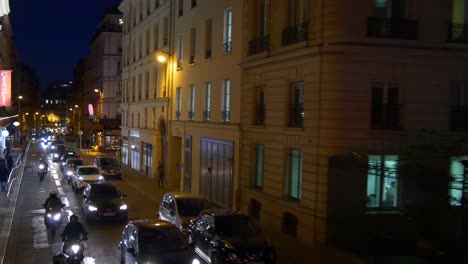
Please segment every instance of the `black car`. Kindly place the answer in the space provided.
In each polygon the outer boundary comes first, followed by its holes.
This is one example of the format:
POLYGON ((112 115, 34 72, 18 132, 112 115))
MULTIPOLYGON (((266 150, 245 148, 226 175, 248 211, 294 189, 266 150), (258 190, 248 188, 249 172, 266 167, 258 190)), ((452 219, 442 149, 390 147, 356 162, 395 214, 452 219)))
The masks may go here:
POLYGON ((66 146, 62 144, 57 144, 59 145, 55 145, 55 147, 53 151, 52 152, 52 160, 53 162, 57 162, 60 161, 61 157, 67 152, 67 148, 66 146))
POLYGON ((108 183, 93 183, 86 186, 83 192, 83 199, 82 203, 87 222, 91 220, 114 219, 118 219, 127 221, 128 217, 128 207, 124 199, 127 195, 127 194, 121 192, 115 185, 108 183))
POLYGON ((121 165, 119 160, 114 157, 108 156, 106 157, 96 157, 94 161, 94 165, 99 168, 101 174, 107 179, 117 179, 121 177, 121 165))
POLYGON ((177 264, 201 264, 193 250, 186 241, 180 230, 174 225, 166 221, 155 219, 145 219, 143 220, 134 220, 129 222, 124 229, 119 244, 121 255, 121 263, 154 263, 177 264))
POLYGON ((234 263, 238 264, 243 263, 275 263, 276 259, 276 255, 274 250, 269 244, 262 234, 261 229, 257 227, 249 216, 240 213, 225 209, 210 209, 203 210, 197 218, 191 221, 187 241, 195 247, 195 252, 203 259, 207 262, 214 264, 223 263, 234 263))
POLYGON ((78 158, 80 157, 76 151, 70 150, 68 150, 61 156, 60 161, 60 170, 63 172, 64 167, 68 158, 78 158))

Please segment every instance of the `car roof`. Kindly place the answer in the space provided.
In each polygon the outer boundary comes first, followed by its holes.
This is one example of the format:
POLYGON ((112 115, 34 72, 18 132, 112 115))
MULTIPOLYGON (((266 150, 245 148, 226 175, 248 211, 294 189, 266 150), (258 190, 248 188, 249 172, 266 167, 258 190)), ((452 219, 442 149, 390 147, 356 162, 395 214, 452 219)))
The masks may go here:
POLYGON ((138 220, 133 220, 128 223, 130 223, 134 225, 139 229, 157 229, 166 227, 176 227, 171 223, 163 220, 157 219, 136 219, 138 220))
POLYGON ((169 192, 164 195, 172 195, 174 198, 179 199, 190 198, 194 198, 207 199, 196 195, 192 193, 186 192, 169 192))

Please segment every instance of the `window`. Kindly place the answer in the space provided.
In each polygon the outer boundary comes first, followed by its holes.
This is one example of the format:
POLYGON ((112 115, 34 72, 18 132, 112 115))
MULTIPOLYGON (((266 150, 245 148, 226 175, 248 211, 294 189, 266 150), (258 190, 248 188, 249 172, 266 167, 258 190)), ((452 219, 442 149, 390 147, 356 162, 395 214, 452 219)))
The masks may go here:
POLYGON ((190 33, 190 51, 189 64, 193 64, 195 63, 195 59, 196 43, 196 30, 195 28, 191 28, 190 33))
POLYGON ((204 118, 206 121, 210 120, 211 114, 211 84, 210 82, 206 82, 205 87, 205 103, 204 118))
POLYGON ((159 0, 155 0, 155 9, 159 8, 159 0))
POLYGON ((301 82, 297 82, 291 83, 289 90, 289 112, 288 127, 303 127, 304 109, 304 84, 301 80, 301 82))
POLYGON ((399 103, 399 91, 398 84, 392 83, 388 84, 380 83, 373 83, 372 87, 371 104, 371 129, 382 130, 397 130, 401 129, 400 111, 401 107, 399 103))
POLYGON ((223 108, 222 115, 222 121, 227 122, 231 121, 230 120, 230 106, 231 86, 231 80, 227 79, 225 80, 224 81, 223 89, 222 108, 223 108))
POLYGON ((255 3, 254 19, 256 23, 253 34, 253 39, 249 41, 249 55, 251 55, 266 51, 268 50, 269 46, 268 26, 268 18, 269 0, 257 0, 255 3))
POLYGON ((151 10, 150 11, 151 5, 151 0, 147 0, 146 3, 147 13, 147 17, 149 15, 151 10))
POLYGON ((465 176, 465 162, 468 166, 468 156, 462 157, 451 157, 450 171, 449 192, 449 204, 452 206, 460 206, 464 205, 463 200, 466 199, 463 194, 465 189, 463 188, 465 179, 464 174, 465 176))
POLYGON ((138 76, 138 100, 141 101, 142 97, 142 76, 141 72, 138 76))
POLYGON ((450 129, 453 131, 464 131, 468 130, 468 84, 463 82, 452 82, 450 92, 450 129))
POLYGON ((256 103, 254 111, 255 113, 255 119, 254 123, 257 125, 264 125, 265 117, 265 111, 264 92, 264 86, 258 86, 260 87, 256 87, 256 103))
POLYGON ((261 208, 262 206, 260 202, 254 199, 251 199, 249 202, 248 211, 248 215, 254 219, 254 220, 259 221, 260 219, 261 212, 261 208))
POLYGON ((398 205, 398 156, 392 155, 369 155, 368 160, 367 192, 367 208, 396 208, 398 205))
POLYGON ((147 70, 145 73, 145 88, 144 86, 145 92, 145 98, 143 99, 149 99, 149 92, 150 88, 149 83, 149 73, 147 70))
POLYGON ((139 57, 137 58, 141 59, 142 58, 143 46, 143 34, 140 34, 139 38, 138 41, 139 39, 138 53, 139 57))
POLYGON ((406 7, 406 0, 374 0, 374 15, 378 17, 400 18, 404 18, 405 17, 406 7))
POLYGON ((195 116, 195 107, 196 93, 196 89, 194 85, 193 84, 190 88, 190 100, 189 104, 190 108, 188 115, 189 115, 189 120, 194 120, 195 116))
POLYGON ((212 21, 211 19, 207 19, 205 23, 205 59, 211 58, 212 54, 212 21))
POLYGON ((448 41, 452 42, 456 42, 467 43, 468 41, 468 0, 453 0, 452 7, 452 12, 451 23, 449 24, 448 41))
POLYGON ((298 218, 294 215, 290 213, 284 213, 282 217, 282 232, 291 236, 296 237, 297 233, 298 222, 298 218))
POLYGON ((147 128, 148 113, 148 109, 146 108, 144 108, 143 121, 143 128, 147 128))
POLYGON ((288 199, 299 200, 301 199, 302 181, 302 163, 303 165, 302 151, 297 149, 290 149, 288 155, 288 169, 286 187, 287 187, 286 194, 288 199))
POLYGON ((146 54, 147 56, 150 52, 150 29, 147 29, 146 32, 146 54))
POLYGON ((287 8, 288 16, 288 22, 289 26, 293 26, 301 24, 304 22, 308 21, 309 17, 308 13, 309 11, 309 0, 289 0, 288 3, 288 10, 287 8))
POLYGON ((153 35, 154 33, 153 40, 154 41, 153 44, 154 50, 157 50, 158 48, 158 44, 159 24, 155 24, 154 29, 153 35))
POLYGON ((197 0, 191 0, 191 8, 195 8, 197 5, 197 0))
POLYGON ((179 35, 178 36, 177 56, 177 68, 180 69, 182 68, 182 64, 183 50, 183 38, 181 34, 179 35))
POLYGON ((255 162, 254 183, 254 187, 258 189, 262 189, 263 185, 263 179, 264 159, 264 145, 262 144, 257 144, 255 147, 255 158, 254 162, 255 162))
POLYGON ((227 9, 229 10, 226 10, 224 18, 224 51, 225 53, 229 53, 232 52, 232 9, 227 9))
POLYGON ((119 60, 117 63, 117 74, 120 74, 121 72, 121 63, 119 60))
POLYGON ((168 17, 164 17, 163 22, 163 44, 165 47, 168 43, 168 17))
POLYGON ((136 80, 134 76, 132 79, 132 102, 135 102, 136 86, 136 80))
POLYGON ((181 16, 183 16, 183 4, 184 0, 179 0, 178 7, 178 14, 179 18, 181 16))
POLYGON ((158 71, 157 67, 155 67, 153 77, 153 98, 157 98, 157 94, 158 80, 158 71))
POLYGON ((179 120, 180 120, 181 116, 182 106, 182 89, 181 87, 177 87, 176 92, 176 119, 179 120))

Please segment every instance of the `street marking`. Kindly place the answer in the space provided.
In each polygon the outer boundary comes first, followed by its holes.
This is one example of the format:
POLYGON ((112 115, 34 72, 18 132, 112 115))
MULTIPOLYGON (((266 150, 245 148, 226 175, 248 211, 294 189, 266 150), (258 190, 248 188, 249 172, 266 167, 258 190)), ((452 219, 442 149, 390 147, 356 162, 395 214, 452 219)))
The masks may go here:
POLYGON ((33 241, 34 249, 48 248, 49 247, 47 231, 45 226, 44 223, 44 216, 42 215, 40 216, 36 216, 32 218, 33 237, 33 241))
POLYGON ((60 180, 55 180, 55 182, 57 186, 61 186, 61 184, 60 180))
POLYGON ((65 210, 68 216, 67 219, 67 221, 69 221, 69 217, 73 215, 74 214, 73 211, 69 210, 65 210))
POLYGON ((52 173, 52 175, 55 180, 59 180, 58 174, 54 173, 52 173))
POLYGON ((83 260, 84 264, 95 264, 95 259, 91 257, 85 257, 83 260))
MULTIPOLYGON (((56 188, 58 189, 58 193, 62 195, 66 194, 65 193, 62 187, 61 187, 56 188)), ((64 199, 66 199, 65 197, 64 199)))
POLYGON ((62 203, 65 204, 65 207, 69 207, 70 205, 69 201, 66 197, 62 197, 64 198, 61 198, 62 203))

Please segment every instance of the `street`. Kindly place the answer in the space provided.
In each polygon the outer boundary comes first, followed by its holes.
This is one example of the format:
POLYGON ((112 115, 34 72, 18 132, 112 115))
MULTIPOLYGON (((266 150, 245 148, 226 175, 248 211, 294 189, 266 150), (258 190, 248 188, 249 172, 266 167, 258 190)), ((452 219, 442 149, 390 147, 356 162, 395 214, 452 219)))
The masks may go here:
MULTIPOLYGON (((58 163, 53 163, 39 143, 33 142, 30 147, 25 160, 25 167, 12 224, 4 259, 4 263, 52 263, 52 256, 60 252, 62 243, 60 235, 68 220, 64 221, 58 230, 55 237, 51 237, 43 222, 44 209, 42 205, 52 189, 57 189, 60 198, 65 205, 64 209, 68 215, 76 214, 89 233, 89 239, 85 242, 84 263, 119 263, 118 243, 121 233, 126 222, 100 222, 86 223, 81 205, 82 199, 80 194, 76 194, 65 180, 61 180, 62 176, 58 163), (40 157, 46 157, 49 164, 49 171, 43 182, 39 181, 36 168, 40 157)), ((127 201, 129 208, 129 219, 148 218, 155 218, 157 204, 140 193, 133 187, 122 180, 112 180, 123 192, 128 194, 127 201)), ((85 163, 91 162, 85 159, 85 163)))

